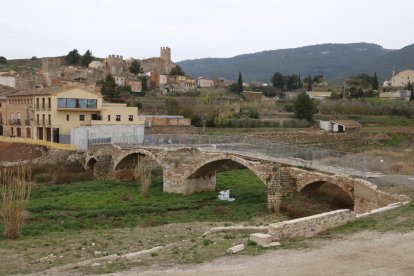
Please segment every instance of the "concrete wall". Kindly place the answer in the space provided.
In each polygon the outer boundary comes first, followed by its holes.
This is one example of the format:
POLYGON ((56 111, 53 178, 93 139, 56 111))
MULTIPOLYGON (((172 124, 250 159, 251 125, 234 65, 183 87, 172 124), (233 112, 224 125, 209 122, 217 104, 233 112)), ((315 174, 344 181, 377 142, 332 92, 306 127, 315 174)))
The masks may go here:
POLYGON ((16 88, 16 77, 14 76, 0 76, 0 85, 8 86, 11 87, 16 88))
POLYGON ((75 145, 79 150, 85 150, 89 147, 87 141, 93 139, 109 139, 113 142, 120 142, 124 141, 128 142, 141 143, 143 142, 144 132, 144 125, 96 125, 92 126, 84 126, 73 128, 71 131, 71 144, 75 145))
POLYGON ((331 131, 332 129, 330 121, 319 121, 319 124, 320 128, 327 131, 331 131))
POLYGON ((307 217, 271 224, 269 226, 268 234, 272 235, 272 240, 276 241, 286 239, 293 239, 299 237, 309 238, 314 236, 321 232, 325 231, 328 229, 342 225, 355 220, 356 214, 347 209, 341 209, 343 210, 338 210, 307 217))

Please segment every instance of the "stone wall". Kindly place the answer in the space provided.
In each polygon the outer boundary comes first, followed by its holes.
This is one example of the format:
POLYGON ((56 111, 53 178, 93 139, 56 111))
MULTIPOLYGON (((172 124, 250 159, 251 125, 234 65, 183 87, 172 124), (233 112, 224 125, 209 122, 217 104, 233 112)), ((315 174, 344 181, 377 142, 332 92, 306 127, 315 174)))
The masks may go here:
POLYGON ((277 241, 287 239, 292 239, 300 237, 308 238, 316 235, 319 233, 331 228, 340 226, 352 221, 356 219, 355 213, 347 209, 343 209, 316 215, 292 220, 271 224, 270 223, 268 232, 272 237, 272 241, 277 241))

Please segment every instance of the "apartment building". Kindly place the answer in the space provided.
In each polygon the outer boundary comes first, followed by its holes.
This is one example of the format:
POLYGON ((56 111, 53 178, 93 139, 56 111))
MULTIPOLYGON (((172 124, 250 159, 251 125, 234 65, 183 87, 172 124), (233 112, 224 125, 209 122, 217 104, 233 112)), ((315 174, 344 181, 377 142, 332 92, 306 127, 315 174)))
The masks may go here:
POLYGON ((101 94, 85 88, 75 87, 68 87, 61 89, 46 89, 17 92, 6 96, 6 100, 1 102, 0 112, 3 123, 2 128, 4 136, 8 136, 28 138, 47 141, 69 143, 70 137, 71 129, 81 126, 108 125, 144 125, 145 120, 138 116, 138 108, 134 107, 128 107, 124 104, 105 103, 101 94))

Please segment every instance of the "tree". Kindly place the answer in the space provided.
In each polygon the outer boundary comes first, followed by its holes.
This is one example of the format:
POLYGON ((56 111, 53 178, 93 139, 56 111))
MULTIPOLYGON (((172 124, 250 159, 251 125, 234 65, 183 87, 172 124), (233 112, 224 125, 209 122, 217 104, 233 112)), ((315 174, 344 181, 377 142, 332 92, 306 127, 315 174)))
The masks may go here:
POLYGON ((175 98, 171 97, 165 99, 165 103, 168 115, 178 115, 180 112, 180 104, 175 98))
POLYGON ((293 74, 289 76, 286 76, 285 78, 285 82, 287 91, 288 90, 295 90, 299 88, 300 88, 301 85, 299 84, 301 83, 300 79, 298 75, 293 74))
POLYGON ((81 58, 81 63, 83 67, 88 67, 88 66, 94 59, 94 58, 91 51, 88 49, 81 58))
POLYGON ((144 76, 141 81, 141 87, 142 85, 141 91, 143 92, 147 92, 148 90, 148 80, 146 76, 144 76))
POLYGON ((307 91, 312 91, 312 79, 311 75, 309 75, 308 80, 308 86, 307 91))
POLYGON ((7 64, 7 60, 4 56, 0 56, 0 64, 7 64))
POLYGON ((300 119, 305 119, 309 121, 312 120, 313 116, 317 111, 316 105, 315 104, 306 93, 307 92, 303 92, 298 95, 298 96, 294 104, 294 112, 296 117, 300 119))
POLYGON ((379 84, 378 80, 377 73, 375 72, 373 77, 371 85, 373 90, 378 90, 379 88, 379 84))
POLYGON ((114 77, 110 74, 102 81, 101 94, 107 98, 115 98, 119 96, 119 92, 118 92, 116 83, 114 77))
POLYGON ((282 90, 284 89, 285 83, 283 75, 279 72, 275 72, 271 80, 272 83, 275 88, 282 90))
POLYGON ((77 49, 74 49, 68 53, 65 57, 64 59, 68 65, 77 65, 79 62, 81 57, 77 49))
POLYGON ((414 101, 414 85, 411 84, 411 82, 408 82, 406 89, 410 91, 411 91, 410 100, 410 101, 414 101))
POLYGON ((185 73, 179 65, 176 65, 175 67, 171 69, 170 74, 170 75, 177 76, 185 76, 185 73))
POLYGON ((131 64, 130 68, 129 66, 129 71, 132 73, 136 75, 143 72, 142 67, 141 69, 140 63, 136 60, 134 60, 131 64))
POLYGON ((237 91, 239 94, 243 92, 243 84, 242 75, 240 71, 239 72, 239 73, 237 85, 237 91))
POLYGON ((32 60, 36 60, 39 59, 35 56, 32 56, 31 59, 32 60))

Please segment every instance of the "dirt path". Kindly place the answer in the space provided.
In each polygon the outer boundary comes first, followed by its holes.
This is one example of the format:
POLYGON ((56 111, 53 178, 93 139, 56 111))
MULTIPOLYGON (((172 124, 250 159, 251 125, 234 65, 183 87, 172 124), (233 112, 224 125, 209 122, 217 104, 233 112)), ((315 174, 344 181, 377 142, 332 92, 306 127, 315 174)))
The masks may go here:
POLYGON ((280 250, 256 256, 236 256, 219 259, 209 263, 187 266, 171 269, 160 268, 156 270, 142 271, 142 268, 136 268, 130 271, 111 274, 120 276, 135 275, 196 275, 200 276, 223 275, 414 275, 414 232, 404 234, 398 233, 379 234, 372 232, 361 232, 342 239, 311 241, 312 249, 300 249, 280 250))

